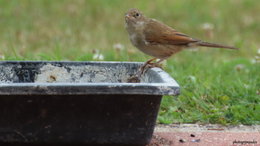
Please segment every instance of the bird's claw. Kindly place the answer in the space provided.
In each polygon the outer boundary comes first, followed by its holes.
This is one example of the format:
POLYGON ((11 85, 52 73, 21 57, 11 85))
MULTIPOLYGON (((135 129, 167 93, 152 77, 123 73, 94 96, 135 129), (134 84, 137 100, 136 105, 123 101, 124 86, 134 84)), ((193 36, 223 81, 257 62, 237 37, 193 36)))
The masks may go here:
POLYGON ((151 59, 147 61, 140 67, 136 73, 137 74, 135 74, 128 79, 128 82, 140 82, 140 79, 143 74, 149 69, 155 67, 163 68, 162 67, 162 65, 158 63, 162 62, 161 61, 153 63, 151 62, 153 61, 157 58, 152 58, 154 59, 151 59))

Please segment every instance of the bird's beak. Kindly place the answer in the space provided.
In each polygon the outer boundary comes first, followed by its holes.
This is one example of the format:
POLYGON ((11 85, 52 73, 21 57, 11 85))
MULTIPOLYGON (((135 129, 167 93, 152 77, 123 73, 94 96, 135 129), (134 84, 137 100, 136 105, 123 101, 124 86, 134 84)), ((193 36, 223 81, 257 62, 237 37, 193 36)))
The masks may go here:
POLYGON ((125 20, 127 24, 130 20, 130 15, 126 14, 125 16, 125 20))
POLYGON ((126 13, 125 18, 129 19, 131 17, 127 14, 126 13))

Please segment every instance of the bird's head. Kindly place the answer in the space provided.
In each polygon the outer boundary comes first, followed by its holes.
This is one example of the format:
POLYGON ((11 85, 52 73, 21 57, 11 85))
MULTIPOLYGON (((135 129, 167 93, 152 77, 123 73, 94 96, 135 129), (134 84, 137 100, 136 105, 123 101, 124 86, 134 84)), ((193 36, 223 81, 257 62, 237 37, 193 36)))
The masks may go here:
POLYGON ((142 22, 140 23, 144 22, 145 16, 137 9, 133 8, 129 10, 125 15, 125 20, 127 25, 135 25, 139 23, 137 22, 142 22))

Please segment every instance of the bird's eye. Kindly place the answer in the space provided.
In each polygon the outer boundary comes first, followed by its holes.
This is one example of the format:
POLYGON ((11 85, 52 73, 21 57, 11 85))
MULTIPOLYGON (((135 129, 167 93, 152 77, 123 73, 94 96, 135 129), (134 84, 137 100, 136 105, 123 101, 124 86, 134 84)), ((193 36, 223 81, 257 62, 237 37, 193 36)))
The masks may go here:
POLYGON ((139 13, 136 13, 135 16, 138 17, 139 15, 139 13))

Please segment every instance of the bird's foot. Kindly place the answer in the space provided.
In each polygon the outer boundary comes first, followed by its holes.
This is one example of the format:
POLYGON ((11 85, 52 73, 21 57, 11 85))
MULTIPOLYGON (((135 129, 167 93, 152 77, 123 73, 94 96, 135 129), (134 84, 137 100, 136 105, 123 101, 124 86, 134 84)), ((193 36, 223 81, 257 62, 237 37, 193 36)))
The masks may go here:
POLYGON ((147 61, 140 67, 136 73, 129 78, 128 78, 127 82, 131 83, 135 83, 140 82, 140 79, 143 74, 147 71, 147 69, 151 68, 153 64, 152 61, 153 61, 157 58, 152 58, 154 59, 151 59, 147 61))
POLYGON ((156 60, 156 58, 152 58, 154 59, 151 59, 147 61, 141 66, 139 71, 141 75, 145 73, 148 69, 153 67, 155 63, 152 63, 152 61, 156 60))
POLYGON ((147 65, 148 68, 152 68, 157 67, 162 69, 163 68, 163 64, 159 63, 155 62, 157 63, 151 63, 147 65))
POLYGON ((147 61, 140 67, 136 73, 137 74, 135 74, 128 79, 128 82, 137 83, 135 82, 140 82, 140 79, 143 74, 149 69, 155 67, 157 67, 162 68, 162 64, 159 63, 163 61, 161 59, 157 62, 154 63, 152 62, 158 58, 154 58, 152 59, 151 59, 147 61))
POLYGON ((153 60, 156 60, 154 59, 150 59, 152 60, 148 60, 143 66, 141 66, 140 70, 141 74, 144 74, 148 69, 156 67, 163 69, 163 64, 160 63, 164 60, 160 59, 159 61, 152 63, 153 60))

